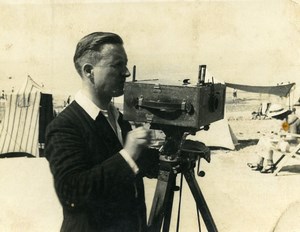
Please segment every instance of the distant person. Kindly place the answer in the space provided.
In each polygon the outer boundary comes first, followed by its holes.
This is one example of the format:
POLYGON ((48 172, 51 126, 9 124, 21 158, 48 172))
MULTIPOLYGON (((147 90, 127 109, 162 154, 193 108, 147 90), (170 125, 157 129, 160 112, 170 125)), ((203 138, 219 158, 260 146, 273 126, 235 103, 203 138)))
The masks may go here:
POLYGON ((278 120, 279 121, 274 121, 275 125, 270 128, 272 131, 275 127, 278 131, 273 131, 268 135, 262 136, 259 140, 257 147, 258 158, 256 163, 250 163, 246 164, 254 171, 259 171, 262 173, 272 173, 276 168, 273 161, 273 154, 276 150, 280 151, 285 152, 289 151, 290 146, 296 146, 298 143, 298 139, 292 136, 287 136, 281 135, 284 131, 288 131, 289 133, 300 134, 300 120, 295 113, 289 110, 285 109, 281 106, 276 104, 272 104, 269 109, 268 116, 278 120))
POLYGON ((236 103, 237 97, 237 90, 235 89, 233 89, 233 102, 236 103))
POLYGON ((67 104, 68 106, 71 102, 71 95, 69 95, 67 99, 67 104))
POLYGON ((2 90, 1 97, 1 99, 6 100, 6 97, 5 92, 6 91, 2 90))
POLYGON ((67 101, 65 99, 63 102, 63 108, 66 108, 67 104, 67 101))
POLYGON ((114 106, 111 101, 113 97, 117 97, 123 95, 125 79, 131 75, 127 67, 127 57, 121 37, 114 33, 96 32, 83 37, 77 45, 74 57, 74 63, 82 81, 82 89, 75 95, 75 99, 47 126, 45 155, 50 164, 50 168, 54 178, 54 184, 56 192, 63 208, 63 220, 61 231, 66 232, 142 232, 146 231, 146 211, 143 178, 146 175, 154 178, 158 173, 158 150, 147 148, 150 143, 151 137, 150 130, 140 127, 132 130, 129 122, 123 120, 123 116, 114 106))

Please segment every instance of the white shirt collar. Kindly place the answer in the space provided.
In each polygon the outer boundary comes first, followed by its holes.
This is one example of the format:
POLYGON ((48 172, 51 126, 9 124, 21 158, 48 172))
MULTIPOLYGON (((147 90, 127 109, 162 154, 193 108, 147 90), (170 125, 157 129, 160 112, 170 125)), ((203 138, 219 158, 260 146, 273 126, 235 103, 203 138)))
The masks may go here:
MULTIPOLYGON (((75 96, 75 100, 90 116, 93 120, 96 120, 96 118, 101 110, 105 114, 107 114, 107 110, 100 109, 97 105, 90 100, 80 89, 76 94, 75 96)), ((117 120, 119 116, 119 113, 112 103, 110 103, 109 108, 117 120)))

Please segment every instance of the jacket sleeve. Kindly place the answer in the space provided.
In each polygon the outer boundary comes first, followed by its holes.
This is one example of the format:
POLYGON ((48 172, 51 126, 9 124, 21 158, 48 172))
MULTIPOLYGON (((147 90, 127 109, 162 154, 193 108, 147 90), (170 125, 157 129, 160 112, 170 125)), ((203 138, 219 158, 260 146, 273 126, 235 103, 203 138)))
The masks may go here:
POLYGON ((119 153, 118 153, 103 161, 95 164, 88 158, 89 154, 86 153, 89 151, 84 141, 84 135, 76 125, 69 122, 59 123, 53 121, 47 128, 45 154, 50 164, 50 168, 54 178, 55 189, 62 205, 74 210, 81 207, 85 207, 96 199, 101 199, 101 196, 108 196, 113 192, 124 187, 131 185, 134 181, 135 177, 132 171, 126 162, 119 153))
POLYGON ((139 158, 136 162, 139 168, 140 172, 141 175, 150 178, 157 178, 159 170, 159 153, 157 149, 153 149, 149 148, 144 150, 139 158))

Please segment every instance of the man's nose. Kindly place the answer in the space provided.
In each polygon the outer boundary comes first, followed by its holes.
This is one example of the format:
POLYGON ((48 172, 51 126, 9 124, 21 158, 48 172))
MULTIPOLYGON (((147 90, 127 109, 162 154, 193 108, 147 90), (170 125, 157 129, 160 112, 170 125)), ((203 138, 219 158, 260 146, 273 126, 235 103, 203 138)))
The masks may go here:
POLYGON ((126 78, 130 76, 131 74, 127 67, 125 67, 123 74, 124 77, 126 78))

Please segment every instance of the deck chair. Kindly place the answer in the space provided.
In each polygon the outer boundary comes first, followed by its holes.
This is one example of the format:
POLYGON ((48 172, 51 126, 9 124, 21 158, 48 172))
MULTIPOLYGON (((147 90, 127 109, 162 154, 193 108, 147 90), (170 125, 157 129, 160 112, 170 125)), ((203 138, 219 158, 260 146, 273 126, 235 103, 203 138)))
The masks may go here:
POLYGON ((264 119, 268 118, 268 115, 267 114, 270 107, 271 103, 267 102, 263 102, 262 104, 261 102, 257 111, 252 112, 252 119, 264 119))
MULTIPOLYGON (((296 147, 292 147, 290 151, 288 152, 283 153, 280 157, 274 164, 276 168, 273 174, 276 176, 278 175, 278 174, 288 161, 289 160, 292 158, 296 158, 296 159, 300 160, 300 142, 296 147)), ((294 137, 300 138, 300 135, 298 134, 285 133, 287 134, 285 135, 290 135, 294 137)))

